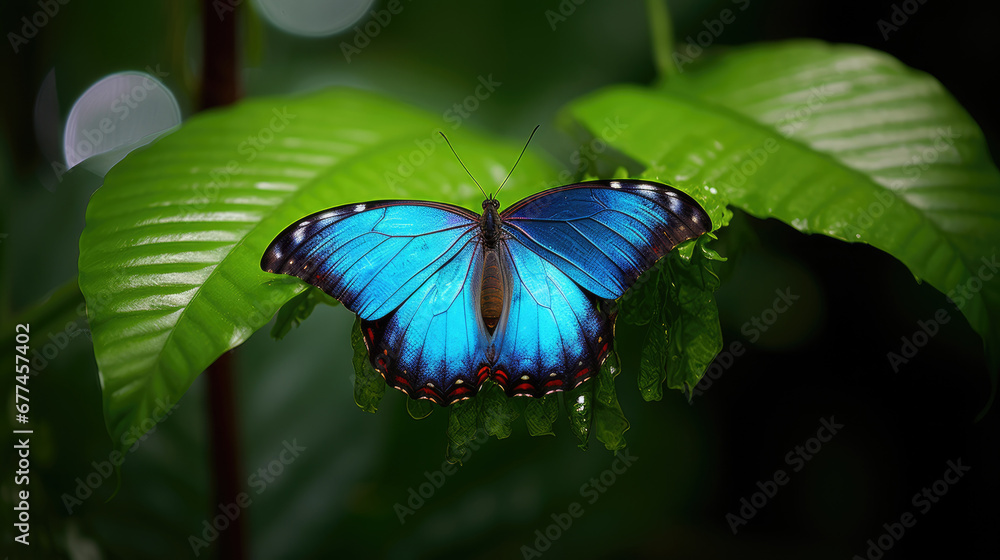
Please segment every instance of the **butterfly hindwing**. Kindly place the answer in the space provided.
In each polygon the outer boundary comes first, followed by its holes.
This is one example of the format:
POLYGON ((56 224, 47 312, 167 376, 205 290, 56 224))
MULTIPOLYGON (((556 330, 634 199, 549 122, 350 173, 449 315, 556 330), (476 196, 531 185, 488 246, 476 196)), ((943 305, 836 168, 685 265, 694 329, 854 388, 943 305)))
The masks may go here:
POLYGON ((614 321, 600 306, 597 298, 583 290, 561 270, 515 239, 504 241, 505 266, 509 271, 510 301, 507 313, 501 320, 495 343, 497 355, 494 378, 511 395, 539 396, 557 391, 571 390, 591 377, 598 371, 611 346, 614 321))
POLYGON ((413 398, 425 398, 441 404, 448 404, 472 396, 490 372, 484 358, 488 338, 479 313, 479 286, 476 281, 482 275, 483 255, 480 240, 469 242, 448 262, 422 284, 396 311, 377 321, 361 321, 372 364, 385 378, 389 384, 405 392, 413 398))

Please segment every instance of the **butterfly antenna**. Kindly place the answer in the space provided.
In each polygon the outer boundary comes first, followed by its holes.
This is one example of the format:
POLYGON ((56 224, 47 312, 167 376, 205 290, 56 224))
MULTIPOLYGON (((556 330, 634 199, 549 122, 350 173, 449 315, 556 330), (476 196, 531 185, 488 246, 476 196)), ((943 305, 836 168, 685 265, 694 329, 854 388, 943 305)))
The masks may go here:
POLYGON ((520 154, 511 169, 507 176, 496 191, 493 196, 495 198, 506 183, 509 178, 512 174, 517 165, 524 154, 528 145, 535 133, 541 125, 536 125, 525 144, 520 154))
POLYGON ((480 189, 486 198, 492 198, 486 192, 483 188, 478 182, 461 159, 457 152, 452 145, 444 133, 439 131, 439 133, 444 139, 451 150, 462 166, 466 171, 475 183, 480 189))

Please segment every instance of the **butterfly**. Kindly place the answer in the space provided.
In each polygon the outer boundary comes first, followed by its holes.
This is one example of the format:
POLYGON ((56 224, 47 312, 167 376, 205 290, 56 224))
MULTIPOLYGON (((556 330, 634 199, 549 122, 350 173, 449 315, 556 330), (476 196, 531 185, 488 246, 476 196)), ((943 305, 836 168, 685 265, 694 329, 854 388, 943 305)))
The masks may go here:
POLYGON ((260 260, 263 271, 294 276, 325 291, 358 316, 371 363, 388 384, 412 397, 446 405, 472 397, 488 378, 494 380, 510 396, 538 396, 576 388, 597 373, 612 347, 616 314, 611 305, 669 250, 712 229, 710 218, 694 199, 675 188, 651 181, 622 179, 589 181, 548 189, 523 199, 501 212, 496 193, 486 196, 480 214, 452 204, 412 200, 386 200, 348 204, 312 214, 288 226, 271 243, 260 260))

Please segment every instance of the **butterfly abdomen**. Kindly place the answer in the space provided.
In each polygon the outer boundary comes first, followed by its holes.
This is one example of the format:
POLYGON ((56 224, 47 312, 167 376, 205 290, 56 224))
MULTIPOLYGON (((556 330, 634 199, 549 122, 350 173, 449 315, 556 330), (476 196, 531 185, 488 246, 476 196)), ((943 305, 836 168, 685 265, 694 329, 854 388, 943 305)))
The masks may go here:
POLYGON ((488 331, 492 334, 498 323, 503 309, 505 288, 503 278, 503 271, 496 251, 486 250, 480 297, 480 303, 483 320, 488 331))

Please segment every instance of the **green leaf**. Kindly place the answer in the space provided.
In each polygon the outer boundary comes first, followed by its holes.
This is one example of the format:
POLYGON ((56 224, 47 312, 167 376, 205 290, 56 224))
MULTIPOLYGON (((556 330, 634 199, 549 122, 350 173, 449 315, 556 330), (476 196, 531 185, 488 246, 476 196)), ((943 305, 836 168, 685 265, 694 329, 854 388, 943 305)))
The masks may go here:
MULTIPOLYGON (((440 200, 480 210, 481 194, 438 136, 442 118, 372 94, 346 89, 334 89, 303 97, 254 99, 230 108, 200 114, 148 148, 135 151, 108 173, 104 184, 91 198, 80 243, 79 284, 85 297, 103 389, 106 423, 114 441, 149 417, 159 401, 175 403, 200 373, 224 352, 240 344, 306 286, 296 279, 263 273, 258 266, 265 247, 285 226, 310 213, 348 202, 393 198, 440 200)), ((519 148, 462 131, 450 137, 482 184, 499 184, 519 148)), ((528 152, 502 195, 514 201, 553 181, 555 174, 550 165, 528 152)))
POLYGON ((573 390, 566 393, 564 403, 572 432, 576 435, 579 441, 578 447, 584 450, 588 449, 591 428, 593 420, 594 382, 590 381, 585 383, 573 390))
POLYGON ((479 415, 482 399, 474 397, 449 406, 450 416, 447 430, 448 446, 446 452, 446 458, 449 462, 462 464, 462 459, 470 452, 469 445, 477 436, 477 419, 479 415))
MULTIPOLYGON (((407 412, 413 419, 420 420, 425 418, 432 414, 435 406, 434 403, 424 399, 412 399, 409 398, 405 399, 407 412)), ((380 379, 382 383, 383 389, 385 386, 385 381, 380 379)))
POLYGON ((645 341, 640 356, 640 370, 637 378, 640 393, 646 401, 661 400, 663 395, 662 386, 667 377, 667 367, 666 363, 669 355, 670 328, 663 318, 662 308, 658 310, 655 320, 650 322, 645 341))
MULTIPOLYGON (((725 260, 706 245, 714 238, 711 234, 681 244, 659 261, 654 269, 644 274, 633 288, 618 300, 620 320, 637 325, 649 325, 641 349, 637 381, 640 393, 646 401, 660 400, 663 396, 662 384, 669 379, 668 386, 686 391, 697 383, 723 344, 722 336, 714 294, 720 283, 711 261, 725 260)), ((727 215, 717 225, 728 222, 727 215)))
POLYGON ((625 417, 618 400, 615 387, 615 379, 621 371, 619 360, 616 352, 611 352, 603 365, 596 381, 596 387, 594 391, 594 429, 597 439, 603 443, 608 450, 616 451, 625 447, 626 442, 622 434, 629 429, 629 423, 625 417))
POLYGON ((530 435, 534 436, 549 435, 555 435, 552 427, 558 415, 559 407, 558 394, 550 394, 540 398, 530 399, 525 407, 524 415, 526 424, 530 435))
POLYGON ((663 261, 661 260, 651 269, 640 276, 634 285, 619 298, 618 305, 619 311, 618 320, 637 325, 644 325, 657 318, 662 305, 661 301, 663 292, 663 261))
POLYGON ((363 410, 370 413, 375 413, 386 389, 386 383, 382 376, 372 367, 368 357, 368 353, 361 327, 361 319, 356 316, 351 334, 351 342, 353 350, 353 357, 352 361, 355 372, 354 389, 354 401, 363 410))
POLYGON ((735 205, 758 217, 776 217, 805 233, 819 233, 847 241, 868 243, 898 258, 917 276, 947 294, 985 340, 995 382, 1000 359, 1000 282, 981 282, 979 270, 996 257, 1000 238, 1000 174, 990 157, 979 127, 935 78, 909 68, 884 53, 858 46, 831 45, 815 41, 793 41, 738 48, 694 66, 658 88, 614 87, 580 99, 568 106, 563 118, 579 125, 666 182, 682 182, 720 191, 735 205), (608 118, 617 119, 614 130, 607 126, 608 118))
POLYGON ((671 281, 663 312, 667 325, 666 329, 671 335, 667 342, 666 381, 669 388, 682 390, 689 395, 715 357, 722 350, 723 340, 714 293, 720 285, 719 276, 715 273, 713 262, 723 260, 718 254, 707 246, 712 236, 704 236, 687 244, 690 249, 690 257, 685 249, 669 256, 667 264, 671 281))
POLYGON ((475 398, 482 399, 482 407, 480 413, 481 422, 488 435, 494 435, 500 440, 510 436, 512 432, 512 425, 519 415, 519 411, 514 398, 508 398, 500 386, 489 380, 482 388, 475 398))
POLYGON ((322 303, 333 306, 339 305, 339 302, 317 288, 310 287, 286 302, 279 310, 270 334, 274 338, 280 341, 294 327, 298 327, 312 312, 317 304, 322 303))

